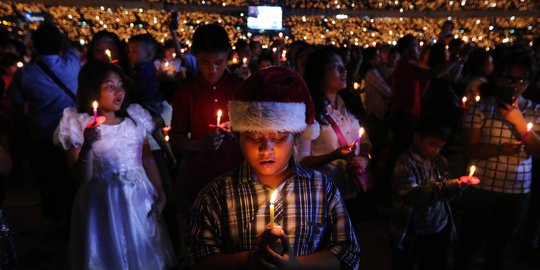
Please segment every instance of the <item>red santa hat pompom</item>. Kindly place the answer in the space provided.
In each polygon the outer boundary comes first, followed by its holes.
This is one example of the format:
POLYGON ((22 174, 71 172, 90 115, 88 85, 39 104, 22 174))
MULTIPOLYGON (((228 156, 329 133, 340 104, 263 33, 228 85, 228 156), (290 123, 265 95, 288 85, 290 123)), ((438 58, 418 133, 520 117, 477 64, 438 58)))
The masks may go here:
POLYGON ((301 133, 302 137, 312 140, 318 137, 320 130, 318 123, 315 119, 315 112, 313 103, 308 89, 302 77, 297 73, 286 67, 271 67, 259 71, 253 74, 239 86, 229 104, 229 115, 232 130, 236 132, 284 132, 301 133))

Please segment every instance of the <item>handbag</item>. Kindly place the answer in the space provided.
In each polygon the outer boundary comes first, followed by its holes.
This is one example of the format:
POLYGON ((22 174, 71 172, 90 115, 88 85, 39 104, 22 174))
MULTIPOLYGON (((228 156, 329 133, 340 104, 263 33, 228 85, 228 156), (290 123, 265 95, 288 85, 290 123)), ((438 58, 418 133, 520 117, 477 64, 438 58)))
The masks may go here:
MULTIPOLYGON (((366 192, 373 187, 375 183, 369 175, 364 168, 349 168, 348 171, 349 178, 352 182, 355 188, 358 193, 366 192)), ((336 135, 341 146, 345 146, 349 144, 348 143, 336 122, 332 119, 330 115, 326 114, 325 118, 330 124, 336 135)))

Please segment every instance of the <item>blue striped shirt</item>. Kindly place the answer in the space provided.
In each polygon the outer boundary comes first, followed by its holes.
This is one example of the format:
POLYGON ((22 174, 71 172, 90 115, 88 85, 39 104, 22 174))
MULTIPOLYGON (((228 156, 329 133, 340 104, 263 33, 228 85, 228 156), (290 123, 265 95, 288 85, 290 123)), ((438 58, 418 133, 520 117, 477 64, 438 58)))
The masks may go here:
MULTIPOLYGON (((336 185, 324 174, 304 167, 292 161, 289 166, 295 166, 296 171, 279 185, 277 198, 275 204, 275 222, 282 227, 288 237, 296 256, 303 256, 327 249, 338 257, 340 261, 351 269, 358 269, 360 251, 352 225, 336 185)), ((272 189, 261 183, 253 176, 246 162, 239 169, 219 177, 203 189, 197 198, 192 209, 190 241, 190 259, 192 265, 204 257, 215 254, 234 253, 252 250, 256 245, 256 239, 264 230, 269 221, 269 202, 272 189)))

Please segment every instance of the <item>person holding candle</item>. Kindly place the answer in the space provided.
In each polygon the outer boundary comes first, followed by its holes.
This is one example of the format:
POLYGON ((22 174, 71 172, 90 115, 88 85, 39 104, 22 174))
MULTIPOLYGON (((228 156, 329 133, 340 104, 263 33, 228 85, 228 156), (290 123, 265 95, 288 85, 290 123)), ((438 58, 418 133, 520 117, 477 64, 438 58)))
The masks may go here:
POLYGON ((67 269, 143 269, 165 269, 176 265, 169 238, 160 221, 166 198, 155 162, 145 137, 154 130, 154 123, 149 113, 138 104, 128 104, 122 82, 122 72, 115 66, 106 62, 96 62, 85 65, 80 73, 77 106, 65 109, 59 125, 55 132, 54 140, 67 154, 72 176, 80 185, 73 207, 70 240, 67 259, 67 269), (107 119, 98 126, 86 125, 93 120, 91 103, 94 99, 99 102, 99 114, 107 119))
POLYGON ((367 190, 357 189, 354 181, 358 181, 357 169, 365 171, 369 161, 367 157, 371 146, 367 135, 363 134, 359 142, 354 143, 359 134, 361 114, 360 108, 360 97, 346 89, 347 75, 344 63, 337 50, 329 47, 315 50, 308 58, 304 76, 314 102, 317 120, 320 125, 320 136, 312 141, 301 138, 297 150, 297 158, 302 165, 322 171, 335 181, 347 205, 351 217, 355 222, 360 213, 359 194, 367 190))
POLYGON ((96 61, 111 62, 120 67, 126 74, 130 71, 130 67, 125 43, 121 41, 119 37, 115 33, 103 30, 94 34, 91 41, 88 46, 87 63, 91 63, 96 61), (109 50, 110 54, 110 59, 106 51, 109 50))
POLYGON ((393 169, 392 188, 392 203, 393 209, 390 224, 390 229, 393 246, 392 261, 392 269, 413 269, 416 263, 421 270, 436 269, 445 269, 448 248, 451 240, 455 235, 454 221, 450 207, 449 200, 457 197, 461 191, 472 184, 478 184, 477 178, 466 176, 460 178, 451 179, 448 170, 448 162, 440 153, 451 133, 451 124, 441 121, 439 117, 423 115, 415 129, 412 141, 408 150, 399 156, 393 169))
POLYGON ((485 237, 486 247, 485 259, 487 269, 504 269, 506 250, 513 237, 515 231, 525 214, 527 206, 532 178, 532 156, 540 157, 540 141, 537 133, 534 129, 527 135, 527 123, 532 122, 536 127, 540 122, 540 105, 521 96, 526 88, 533 69, 532 60, 526 53, 515 52, 507 54, 496 68, 493 91, 495 95, 483 98, 467 111, 464 122, 464 145, 465 153, 476 167, 476 175, 482 180, 480 184, 466 191, 463 196, 463 213, 459 245, 456 254, 456 269, 465 270, 472 269, 475 257, 485 237))
POLYGON ((300 75, 286 67, 269 67, 255 73, 239 87, 230 103, 231 130, 236 134, 246 162, 236 169, 219 177, 204 188, 193 205, 190 240, 190 264, 201 269, 261 269, 265 267, 291 269, 358 269, 360 251, 352 225, 341 199, 341 194, 333 181, 320 172, 309 169, 297 163, 293 156, 295 142, 301 137, 312 139, 318 136, 319 129, 308 89, 300 75), (275 225, 270 224, 273 216, 275 225), (274 216, 270 213, 274 206, 274 216))
POLYGON ((196 76, 188 79, 176 90, 173 102, 173 112, 170 132, 173 149, 177 152, 181 152, 185 163, 180 172, 181 190, 186 193, 187 201, 192 202, 203 187, 216 177, 240 165, 243 158, 237 143, 226 129, 216 130, 217 110, 222 110, 223 114, 220 120, 220 125, 226 125, 229 120, 228 113, 228 103, 237 87, 242 81, 231 74, 226 68, 227 59, 231 46, 227 33, 223 27, 217 24, 208 24, 198 27, 193 36, 193 44, 191 49, 197 58, 198 72, 196 76))

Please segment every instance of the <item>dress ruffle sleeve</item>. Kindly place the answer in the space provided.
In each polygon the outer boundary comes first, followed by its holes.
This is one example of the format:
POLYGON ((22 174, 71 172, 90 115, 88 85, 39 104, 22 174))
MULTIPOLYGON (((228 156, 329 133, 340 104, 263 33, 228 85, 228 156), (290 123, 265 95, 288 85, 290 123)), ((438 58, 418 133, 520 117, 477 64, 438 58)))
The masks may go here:
POLYGON ((53 138, 54 144, 61 147, 65 150, 67 150, 72 147, 79 147, 83 144, 84 140, 83 132, 88 122, 90 122, 92 118, 91 116, 85 113, 78 113, 75 107, 69 107, 64 109, 63 114, 58 126, 55 131, 53 138))
POLYGON ((153 120, 149 112, 140 105, 138 104, 131 104, 127 109, 127 111, 129 115, 137 125, 138 126, 142 128, 146 134, 144 135, 148 135, 152 133, 155 127, 154 121, 153 120))

